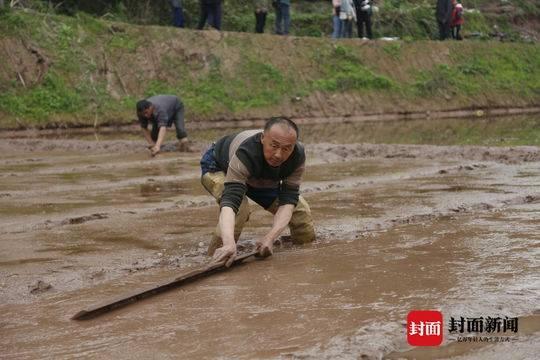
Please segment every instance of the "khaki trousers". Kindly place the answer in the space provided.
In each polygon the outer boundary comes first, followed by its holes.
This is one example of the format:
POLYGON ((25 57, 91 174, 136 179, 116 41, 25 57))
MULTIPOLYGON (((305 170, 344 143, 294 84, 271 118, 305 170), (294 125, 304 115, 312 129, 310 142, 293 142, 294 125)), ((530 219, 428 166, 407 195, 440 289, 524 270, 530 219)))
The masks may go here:
MULTIPOLYGON (((289 225, 292 241, 297 244, 302 244, 312 242, 315 238, 314 226, 309 206, 306 200, 300 195, 299 200, 293 212, 289 225)), ((225 172, 219 172, 211 173, 209 172, 201 177, 201 183, 206 189, 219 203, 224 190, 225 172)), ((235 218, 235 228, 234 233, 235 241, 238 241, 244 226, 248 220, 250 215, 250 210, 248 200, 246 196, 244 196, 235 218)), ((222 242, 219 224, 217 224, 213 237, 208 249, 208 255, 212 256, 215 250, 222 246, 222 242)), ((277 198, 267 210, 271 213, 275 214, 279 206, 277 198)))

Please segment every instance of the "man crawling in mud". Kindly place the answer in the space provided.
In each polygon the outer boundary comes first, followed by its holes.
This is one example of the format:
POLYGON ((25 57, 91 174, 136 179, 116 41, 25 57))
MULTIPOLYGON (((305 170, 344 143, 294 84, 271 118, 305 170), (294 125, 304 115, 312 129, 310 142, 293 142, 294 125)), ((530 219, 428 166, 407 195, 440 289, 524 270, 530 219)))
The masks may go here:
POLYGON ((235 258, 237 250, 236 243, 250 214, 247 197, 274 215, 273 224, 267 234, 257 241, 257 249, 262 257, 272 255, 274 242, 284 229, 289 225, 293 242, 302 244, 313 241, 315 237, 314 226, 309 206, 305 199, 299 195, 299 189, 305 166, 305 154, 303 145, 298 140, 299 130, 294 122, 286 118, 272 118, 265 125, 264 130, 248 130, 221 138, 206 151, 201 160, 202 184, 217 200, 221 208, 218 224, 208 249, 208 255, 213 257, 215 261, 226 261, 226 266, 230 266, 235 258))
POLYGON ((178 151, 188 151, 189 149, 187 134, 185 130, 184 119, 184 107, 182 102, 177 96, 171 95, 157 95, 137 102, 136 108, 138 117, 142 130, 144 136, 149 145, 152 157, 157 155, 160 151, 165 138, 166 129, 171 127, 174 122, 177 139, 179 140, 178 147, 178 151), (147 130, 149 121, 152 125, 151 131, 147 130))

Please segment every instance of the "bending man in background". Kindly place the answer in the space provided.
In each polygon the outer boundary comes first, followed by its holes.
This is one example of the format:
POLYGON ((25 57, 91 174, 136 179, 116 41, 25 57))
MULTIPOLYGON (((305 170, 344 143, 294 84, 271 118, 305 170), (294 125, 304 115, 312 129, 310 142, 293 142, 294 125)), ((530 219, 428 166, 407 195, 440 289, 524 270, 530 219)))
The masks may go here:
POLYGON ((143 134, 148 143, 153 156, 160 152, 161 146, 165 139, 166 129, 171 127, 174 122, 177 139, 179 140, 178 149, 181 151, 188 151, 188 141, 184 123, 184 107, 181 101, 177 96, 171 95, 157 95, 147 99, 139 101, 136 106, 137 113, 143 134), (149 121, 152 125, 151 131, 148 130, 149 121))

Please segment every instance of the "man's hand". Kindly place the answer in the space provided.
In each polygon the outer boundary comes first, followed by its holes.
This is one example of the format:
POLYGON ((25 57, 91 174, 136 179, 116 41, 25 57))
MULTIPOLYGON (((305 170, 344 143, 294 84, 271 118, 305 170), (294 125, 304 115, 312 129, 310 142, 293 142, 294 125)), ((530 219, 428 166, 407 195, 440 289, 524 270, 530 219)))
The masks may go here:
POLYGON ((225 265, 226 267, 230 267, 236 257, 237 251, 236 244, 234 244, 229 246, 225 246, 225 245, 217 249, 216 250, 213 256, 213 260, 216 262, 226 261, 225 265))
POLYGON ((272 255, 273 253, 273 239, 270 239, 265 238, 258 240, 256 244, 256 249, 259 253, 255 256, 264 258, 272 255))
POLYGON ((154 145, 154 146, 150 148, 151 154, 153 156, 157 155, 160 151, 160 146, 156 145, 154 145))

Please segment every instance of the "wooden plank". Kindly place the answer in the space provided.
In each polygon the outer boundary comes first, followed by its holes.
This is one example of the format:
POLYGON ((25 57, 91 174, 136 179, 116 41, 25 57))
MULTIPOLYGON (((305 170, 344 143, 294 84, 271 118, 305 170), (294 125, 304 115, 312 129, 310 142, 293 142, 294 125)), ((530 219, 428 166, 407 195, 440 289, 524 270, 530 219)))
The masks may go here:
MULTIPOLYGON (((225 266, 225 261, 217 263, 212 263, 202 268, 196 269, 176 277, 146 288, 140 289, 89 307, 76 313, 71 319, 76 320, 86 320, 102 314, 127 305, 137 301, 179 286, 203 277, 223 269, 227 269, 225 266)), ((257 251, 247 253, 237 256, 234 261, 233 265, 237 264, 248 258, 257 254, 257 251)))

